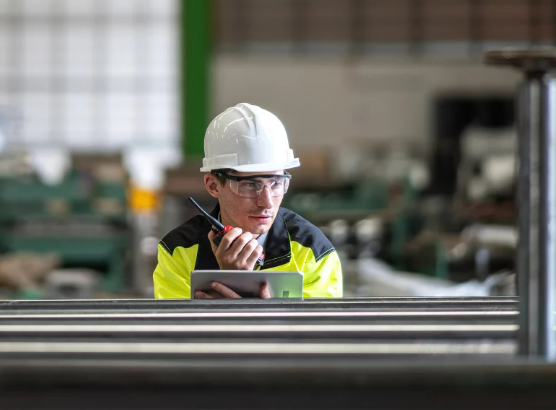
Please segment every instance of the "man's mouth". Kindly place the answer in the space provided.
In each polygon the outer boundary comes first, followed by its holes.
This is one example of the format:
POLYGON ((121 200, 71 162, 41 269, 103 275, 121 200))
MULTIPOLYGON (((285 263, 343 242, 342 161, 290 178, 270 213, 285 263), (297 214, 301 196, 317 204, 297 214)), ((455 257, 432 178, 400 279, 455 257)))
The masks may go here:
POLYGON ((259 222, 267 222, 272 220, 272 218, 271 216, 263 215, 258 215, 256 216, 250 216, 250 218, 252 218, 258 221, 259 222))

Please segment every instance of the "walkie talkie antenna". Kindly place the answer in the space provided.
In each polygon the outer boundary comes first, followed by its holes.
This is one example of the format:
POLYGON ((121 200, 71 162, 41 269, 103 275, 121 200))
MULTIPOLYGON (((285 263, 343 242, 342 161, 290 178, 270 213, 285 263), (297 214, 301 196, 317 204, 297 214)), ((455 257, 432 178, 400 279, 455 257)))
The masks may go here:
POLYGON ((225 230, 225 226, 219 221, 215 218, 209 214, 196 203, 196 202, 193 198, 189 197, 189 199, 198 210, 206 217, 208 221, 220 231, 225 230))

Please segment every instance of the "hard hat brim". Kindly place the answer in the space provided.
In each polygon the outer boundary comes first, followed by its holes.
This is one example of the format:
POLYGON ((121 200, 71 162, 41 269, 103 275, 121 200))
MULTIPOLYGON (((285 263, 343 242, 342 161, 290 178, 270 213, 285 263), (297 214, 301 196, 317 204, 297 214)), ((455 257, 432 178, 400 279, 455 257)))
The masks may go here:
POLYGON ((270 163, 250 164, 235 166, 223 166, 218 168, 214 167, 204 167, 200 168, 200 172, 210 172, 214 170, 224 168, 231 169, 237 172, 273 172, 298 167, 300 166, 300 162, 298 158, 293 158, 295 159, 287 163, 270 163))

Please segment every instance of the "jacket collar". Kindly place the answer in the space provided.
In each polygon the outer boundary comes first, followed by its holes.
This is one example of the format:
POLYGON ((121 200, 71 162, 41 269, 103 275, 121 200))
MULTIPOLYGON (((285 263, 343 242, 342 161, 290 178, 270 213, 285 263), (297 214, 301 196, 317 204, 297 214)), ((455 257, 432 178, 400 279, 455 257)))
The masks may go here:
MULTIPOLYGON (((269 269, 284 264, 289 263, 291 259, 291 249, 288 232, 284 217, 284 210, 280 208, 272 226, 269 230, 264 249, 265 257, 265 261, 264 266, 260 269, 269 269)), ((205 218, 200 234, 195 270, 219 270, 219 265, 212 251, 211 245, 208 238, 208 234, 211 228, 211 225, 205 218)), ((213 217, 217 218, 220 210, 218 203, 211 213, 213 217)))
POLYGON ((270 229, 266 240, 264 252, 265 254, 265 261, 264 266, 260 269, 268 269, 285 264, 290 262, 291 258, 291 248, 289 235, 285 221, 283 208, 280 208, 273 224, 270 229))

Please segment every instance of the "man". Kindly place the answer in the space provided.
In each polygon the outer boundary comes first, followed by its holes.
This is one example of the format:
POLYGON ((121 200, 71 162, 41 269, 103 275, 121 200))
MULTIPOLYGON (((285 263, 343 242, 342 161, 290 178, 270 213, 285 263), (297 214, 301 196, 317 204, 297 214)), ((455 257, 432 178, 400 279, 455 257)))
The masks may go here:
MULTIPOLYGON (((275 115, 257 106, 243 103, 226 110, 211 122, 206 133, 204 143, 205 157, 203 161, 204 183, 209 194, 218 200, 218 204, 211 214, 224 224, 236 227, 225 234, 217 248, 212 241, 214 237, 210 223, 201 215, 194 217, 165 236, 158 246, 158 264, 153 275, 156 298, 240 298, 234 291, 218 283, 212 282, 213 293, 198 292, 191 296, 190 273, 194 270, 256 270, 256 261, 264 251, 264 263, 260 270, 297 271, 304 273, 303 297, 342 297, 342 271, 340 261, 334 247, 320 230, 298 215, 280 206, 284 195, 287 191, 291 176, 286 170, 300 165, 289 146, 287 135, 283 125, 275 115)), ((260 298, 270 298, 268 289, 265 284, 260 291, 260 298)))

